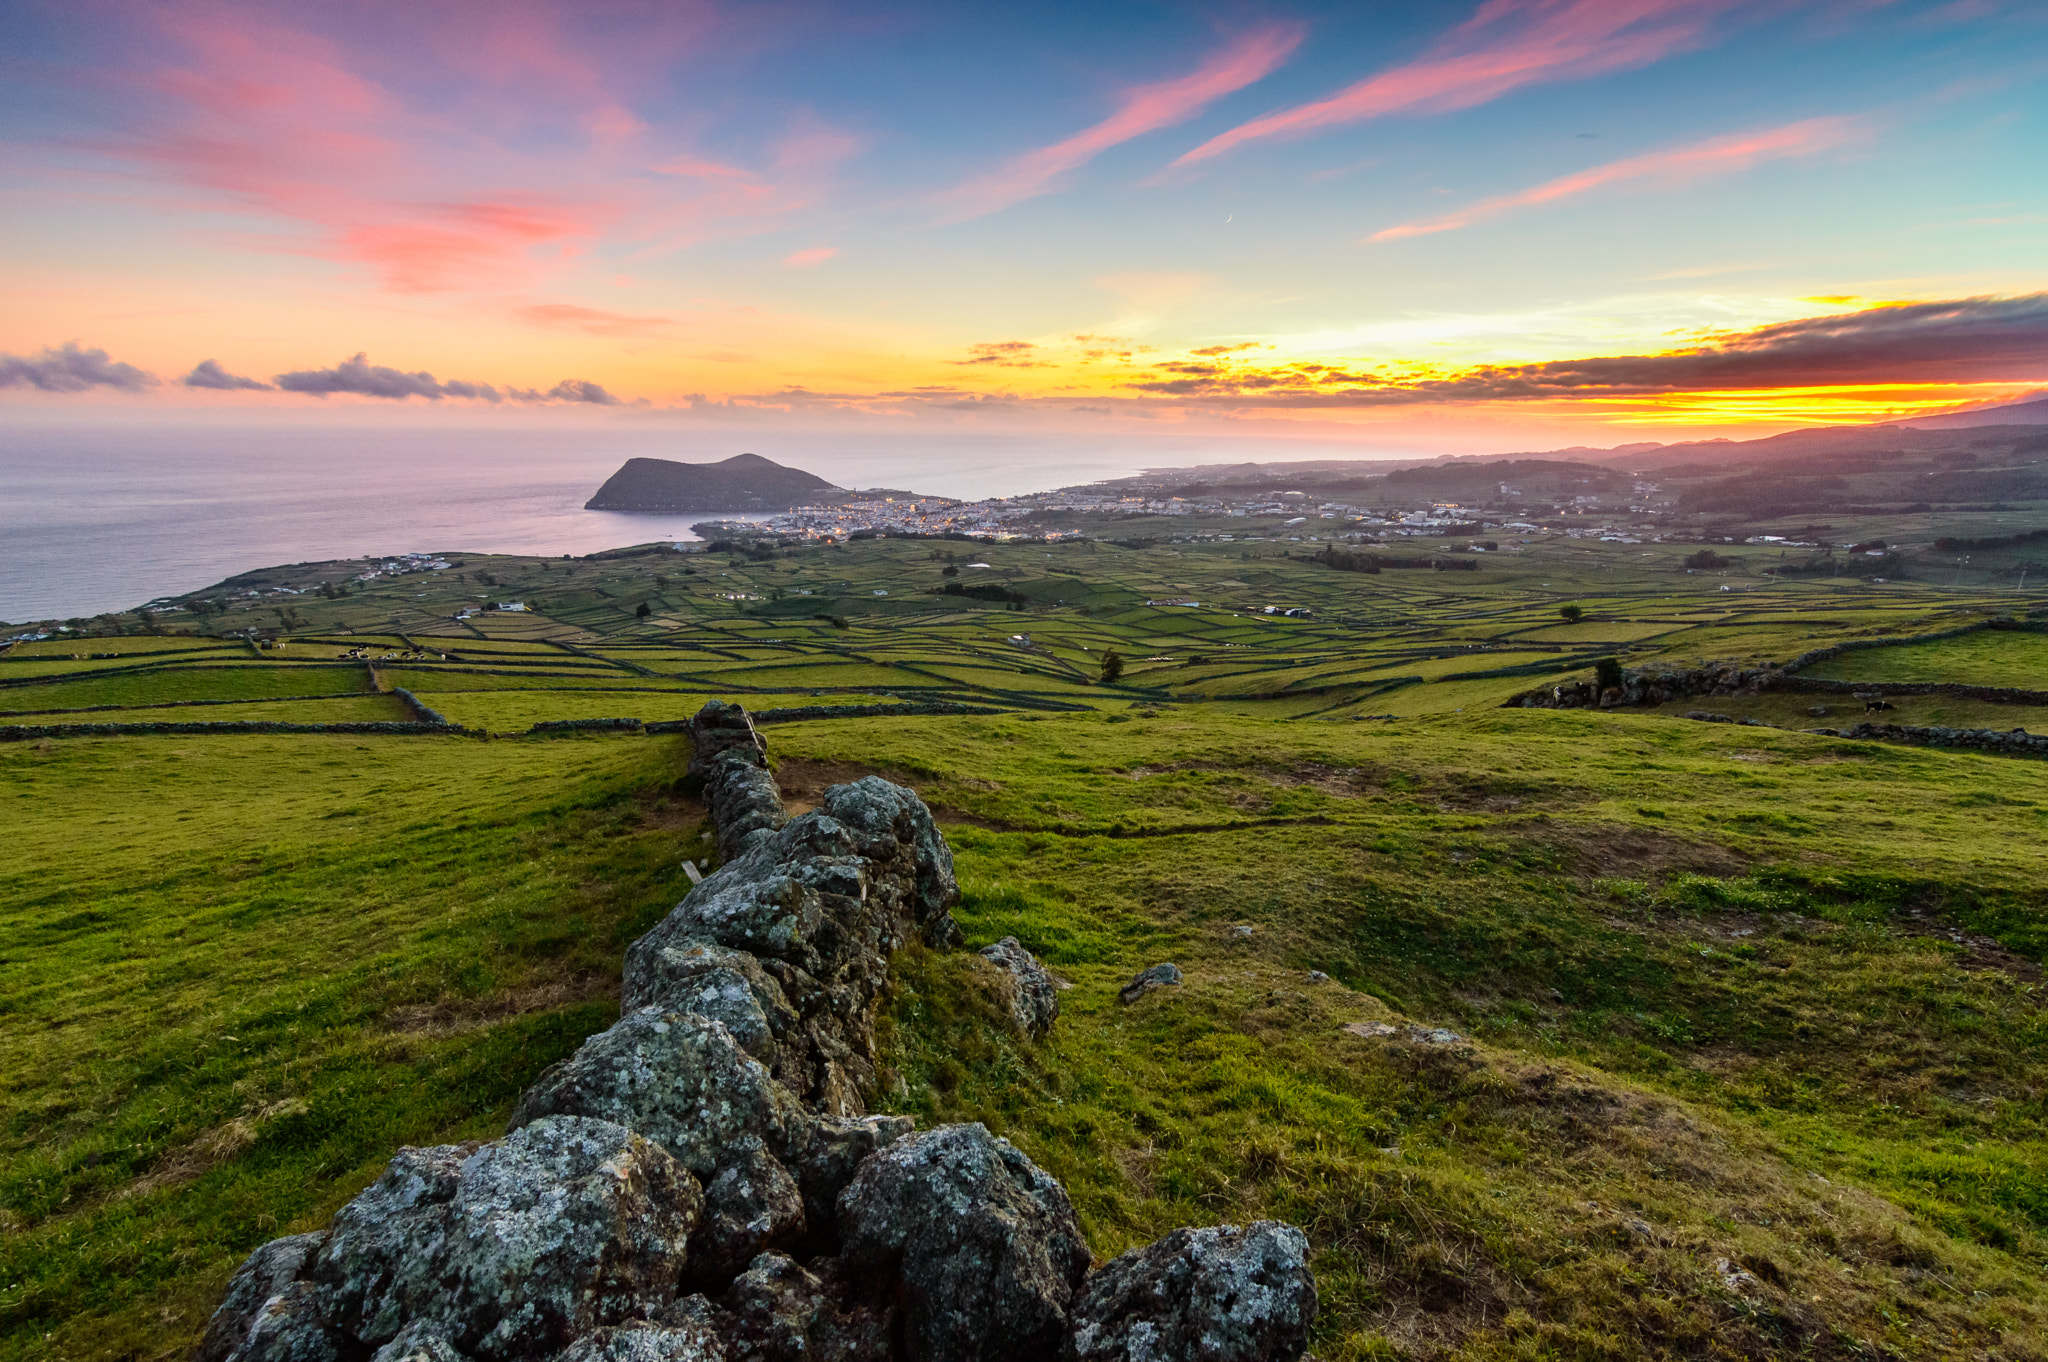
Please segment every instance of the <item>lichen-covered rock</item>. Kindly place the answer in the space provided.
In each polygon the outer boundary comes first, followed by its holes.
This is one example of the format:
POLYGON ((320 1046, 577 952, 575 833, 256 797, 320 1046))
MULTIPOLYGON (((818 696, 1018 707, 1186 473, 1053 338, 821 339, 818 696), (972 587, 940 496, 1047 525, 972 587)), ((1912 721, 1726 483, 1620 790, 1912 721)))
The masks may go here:
POLYGON ((860 854, 882 865, 883 877, 900 876, 907 881, 901 888, 913 918, 920 925, 943 914, 960 898, 951 852, 927 807, 915 792, 874 775, 827 790, 818 811, 853 831, 860 854))
POLYGON ((729 1320, 727 1335, 735 1362, 889 1362, 893 1317, 881 1284, 847 1272, 843 1263, 834 1259, 817 1260, 809 1269, 778 1253, 761 1254, 732 1284, 724 1298, 729 1320))
POLYGON ((608 1030, 590 1038, 575 1055, 544 1072, 522 1098, 513 1115, 514 1129, 548 1115, 574 1115, 616 1122, 656 1142, 699 1179, 712 1177, 725 1161, 725 1155, 751 1137, 780 1153, 807 1121, 796 1099, 744 1050, 721 1024, 708 1018, 649 1007, 628 1015, 608 1030))
POLYGON ((1047 1358, 1057 1351, 1066 1333, 1066 1309, 1091 1259, 1070 1203, 1061 1186, 1010 1144, 976 1124, 943 1127, 899 1140, 865 1161, 838 1200, 842 1258, 853 1267, 894 1272, 905 1316, 903 1341, 912 1362, 968 1362, 1047 1358))
POLYGON ((1119 1002, 1129 1004, 1158 989, 1179 986, 1183 981, 1183 975, 1178 966, 1166 961, 1143 970, 1119 992, 1119 1002))
POLYGON ((222 1362, 244 1345, 257 1316, 268 1301, 304 1276, 305 1269, 326 1239, 325 1232, 289 1236, 270 1241, 253 1250, 234 1274, 194 1357, 194 1362, 222 1362))
POLYGON ((729 757, 758 766, 766 766, 766 745, 742 705, 713 699, 706 702, 690 722, 693 751, 690 767, 692 774, 704 776, 713 762, 729 757))
POLYGON ((370 1362, 468 1362, 464 1356, 449 1339, 438 1323, 416 1322, 405 1327, 391 1340, 373 1354, 370 1362))
POLYGON ((1072 1306, 1071 1358, 1076 1362, 1293 1362, 1302 1356, 1317 1307, 1316 1287, 1308 1263, 1309 1245, 1300 1230, 1277 1221, 1177 1230, 1151 1246, 1125 1253, 1092 1276, 1072 1306))
POLYGON ((628 964, 621 1013, 631 1013, 647 1006, 660 1006, 664 1011, 693 1012, 721 1021, 749 1054, 773 1066, 777 1041, 798 1025, 801 1016, 777 980, 753 953, 703 941, 684 941, 641 954, 628 964))
POLYGON ((751 1053, 770 1065, 773 1076, 817 1112, 850 1116, 862 1114, 873 1080, 874 1020, 890 953, 921 932, 928 935, 959 895, 951 858, 928 810, 913 792, 875 778, 829 788, 820 806, 768 835, 751 837, 745 848, 691 890, 665 920, 629 948, 627 964, 628 995, 635 1003, 688 1004, 687 991, 701 988, 751 1053), (754 958, 755 969, 734 968, 747 981, 744 995, 733 980, 703 981, 700 970, 717 952, 754 958))
POLYGON ((694 748, 689 771, 703 782, 705 797, 711 808, 721 858, 728 861, 740 855, 764 834, 781 827, 788 817, 772 775, 766 770, 766 746, 742 706, 714 700, 702 707, 690 724, 694 748))
POLYGON ((659 1146, 616 1123, 577 1117, 537 1119, 494 1145, 403 1151, 381 1178, 340 1212, 312 1270, 329 1322, 368 1345, 390 1341, 408 1324, 428 1323, 464 1352, 490 1362, 544 1357, 597 1326, 646 1316, 672 1302, 701 1206, 701 1192, 688 1171, 659 1146))
POLYGON ((280 1292, 271 1296, 255 1311, 246 1335, 229 1355, 233 1362, 341 1362, 348 1353, 347 1342, 327 1323, 314 1287, 303 1280, 287 1283, 280 1292))
MULTIPOLYGON (((911 1117, 896 1115, 874 1115, 852 1118, 825 1116, 814 1118, 800 1150, 791 1157, 790 1166, 802 1189, 808 1222, 816 1237, 835 1223, 838 1198, 866 1158, 914 1132, 916 1124, 911 1117)), ((824 1244, 827 1251, 836 1249, 836 1238, 824 1244)))
POLYGON ((795 1248, 806 1236, 806 1207, 802 1191, 788 1169, 768 1152, 759 1139, 750 1139, 742 1150, 729 1151, 721 1169, 705 1188, 705 1214, 691 1245, 690 1274, 694 1281, 722 1287, 764 1251, 795 1248))
POLYGON ((691 1322, 675 1324, 637 1321, 601 1328, 582 1336, 552 1362, 731 1362, 732 1356, 720 1334, 706 1323, 691 1322))
POLYGON ((1041 962, 1023 947, 1015 937, 1007 937, 983 949, 979 954, 993 966, 991 973, 999 1000, 1022 1034, 1035 1038, 1047 1035, 1059 1014, 1058 983, 1041 962))

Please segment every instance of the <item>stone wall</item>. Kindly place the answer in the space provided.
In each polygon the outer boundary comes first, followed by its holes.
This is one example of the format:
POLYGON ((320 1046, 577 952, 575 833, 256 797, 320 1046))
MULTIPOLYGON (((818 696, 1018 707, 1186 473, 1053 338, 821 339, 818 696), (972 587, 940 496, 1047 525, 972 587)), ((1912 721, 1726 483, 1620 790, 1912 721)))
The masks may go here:
POLYGON ((1872 740, 1924 746, 1978 750, 2002 755, 2048 757, 2048 735, 2033 735, 2022 729, 2004 730, 1968 729, 1939 726, 1912 726, 1889 724, 1861 723, 1846 729, 1816 729, 1807 731, 1846 738, 1872 740))
MULTIPOLYGON (((909 1117, 872 1114, 876 1026, 892 952, 915 935, 940 946, 960 939, 948 909, 959 898, 949 849, 916 793, 873 776, 826 790, 817 809, 792 819, 777 795, 760 736, 741 707, 712 701, 693 722, 693 773, 703 780, 724 862, 627 953, 622 1020, 543 1073, 519 1101, 503 1139, 400 1151, 381 1177, 322 1229, 260 1246, 233 1278, 198 1353, 199 1362, 1040 1362, 1201 1358, 1211 1362, 1291 1362, 1302 1355, 1317 1303, 1305 1236, 1278 1222, 1184 1230, 1097 1269, 1063 1188, 1019 1150, 975 1123, 917 1131, 909 1117)), ((1052 1025, 1049 988, 1011 990, 1027 1031, 1052 1025)), ((1020 977, 1043 969, 1014 941, 1002 942, 988 972, 1020 977)))

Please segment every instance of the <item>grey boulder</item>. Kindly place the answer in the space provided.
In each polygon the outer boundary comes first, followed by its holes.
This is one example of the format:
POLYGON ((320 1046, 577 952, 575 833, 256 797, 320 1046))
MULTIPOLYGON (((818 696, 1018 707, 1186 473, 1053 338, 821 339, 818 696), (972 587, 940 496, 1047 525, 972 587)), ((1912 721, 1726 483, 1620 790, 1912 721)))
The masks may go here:
POLYGON ((468 1362, 437 1324, 416 1323, 407 1326, 396 1336, 373 1354, 370 1362, 468 1362))
POLYGON ((732 1356, 720 1334, 706 1322, 658 1323, 644 1320, 597 1328, 578 1339, 551 1362, 730 1362, 732 1356))
POLYGON ((942 1127, 899 1140, 865 1161, 840 1196, 838 1223, 844 1260, 850 1267, 894 1274, 904 1318, 903 1341, 911 1362, 968 1362, 1050 1358, 1064 1340, 1068 1305, 1091 1260, 1065 1191, 1011 1144, 975 1124, 942 1127))
POLYGON ((325 1322, 314 1287, 309 1282, 297 1281, 286 1284, 280 1292, 269 1297, 254 1313, 246 1334, 230 1356, 237 1362, 342 1362, 346 1342, 325 1322))
POLYGON ((537 1119, 496 1144, 403 1150, 377 1182, 340 1211, 311 1272, 330 1322, 368 1345, 391 1341, 408 1324, 431 1325, 454 1346, 486 1362, 546 1357, 593 1327, 646 1316, 672 1302, 701 1206, 701 1191, 689 1172, 659 1146, 617 1124, 573 1116, 537 1119))
POLYGON ((326 1232, 289 1236, 270 1241, 253 1250, 234 1274, 194 1356, 194 1362, 222 1362, 243 1347, 266 1303, 304 1276, 308 1264, 326 1239, 326 1232))
POLYGON ((1178 966, 1170 962, 1153 965, 1137 975, 1119 993, 1119 1002, 1126 1004, 1133 1003, 1147 994, 1163 987, 1177 987, 1183 983, 1183 975, 1178 966))
POLYGON ((1021 1033, 1032 1038, 1042 1037, 1050 1031, 1059 1014, 1058 983, 1041 962, 1022 946, 1015 937, 1007 937, 981 950, 980 954, 993 968, 991 973, 997 998, 1021 1033))
POLYGON ((693 1280, 711 1286, 723 1286, 762 1253, 772 1249, 794 1249, 806 1236, 806 1208, 803 1194, 792 1174, 756 1139, 732 1153, 723 1168, 705 1187, 705 1214, 692 1243, 689 1272, 693 1280))
POLYGON ((641 954, 627 971, 621 1013, 630 1013, 651 1005, 667 1011, 696 1013, 721 1021, 750 1055, 772 1065, 778 1040, 798 1024, 799 1016, 781 986, 754 954, 703 941, 683 941, 641 954))
POLYGON ((515 1129, 548 1115, 575 1115, 615 1122, 653 1140, 702 1180, 714 1175, 730 1151, 751 1137, 780 1152, 807 1120, 799 1102, 715 1020, 648 1007, 628 1015, 611 1028, 590 1038, 573 1057, 546 1070, 520 1101, 512 1117, 515 1129))
POLYGON ((1178 1230, 1150 1246, 1123 1254, 1091 1277, 1072 1308, 1071 1357, 1074 1362, 1293 1362, 1302 1356, 1317 1307, 1317 1292, 1308 1262, 1309 1246, 1301 1230, 1276 1221, 1178 1230))

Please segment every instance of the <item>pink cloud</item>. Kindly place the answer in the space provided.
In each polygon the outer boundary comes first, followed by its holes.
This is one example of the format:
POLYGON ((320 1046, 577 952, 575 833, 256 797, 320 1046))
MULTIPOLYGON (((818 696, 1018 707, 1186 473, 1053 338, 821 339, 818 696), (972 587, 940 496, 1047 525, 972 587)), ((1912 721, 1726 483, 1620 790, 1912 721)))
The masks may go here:
POLYGON ((1835 148, 1866 135, 1862 123, 1843 116, 1807 120, 1764 132, 1731 135, 1620 160, 1552 180, 1529 189, 1482 200, 1448 215, 1387 228, 1366 239, 1373 243, 1456 230, 1519 208, 1546 204, 1616 184, 1638 180, 1684 183, 1702 178, 1739 172, 1766 161, 1813 154, 1835 148))
POLYGON ((837 255, 839 250, 835 247, 816 247, 796 251, 783 259, 783 266, 794 269, 812 268, 837 255))
POLYGON ((523 306, 515 310, 521 318, 540 326, 569 328, 600 336, 641 336, 659 333, 676 325, 672 319, 655 315, 635 315, 571 304, 552 303, 523 306))
POLYGON ((82 145, 122 174, 201 192, 178 207, 257 214, 292 230, 236 239, 358 266, 395 293, 524 289, 581 253, 605 246, 647 253, 773 227, 826 192, 833 171, 859 143, 815 118, 800 114, 758 172, 651 143, 658 136, 631 108, 716 17, 700 0, 648 6, 642 23, 588 22, 588 12, 549 0, 391 8, 382 24, 356 23, 318 6, 197 0, 166 7, 109 0, 146 39, 137 65, 107 75, 109 95, 144 93, 143 105, 111 98, 125 129, 82 145))
POLYGON ((1134 138, 1187 120, 1217 99, 1258 81, 1282 64, 1301 42, 1305 32, 1299 25, 1274 26, 1239 37, 1192 74, 1127 90, 1117 111, 1108 118, 1061 142, 1028 153, 987 175, 958 186, 943 196, 952 208, 946 221, 960 221, 982 216, 1048 191, 1059 177, 1082 166, 1107 149, 1134 138))
POLYGON ((1181 156, 1172 164, 1183 168, 1258 139, 1295 135, 1390 114, 1442 112, 1476 106, 1530 83, 1577 78, 1644 65, 1701 41, 1709 20, 1743 0, 1486 0, 1470 20, 1444 37, 1418 60, 1367 78, 1326 99, 1265 115, 1226 131, 1181 156))

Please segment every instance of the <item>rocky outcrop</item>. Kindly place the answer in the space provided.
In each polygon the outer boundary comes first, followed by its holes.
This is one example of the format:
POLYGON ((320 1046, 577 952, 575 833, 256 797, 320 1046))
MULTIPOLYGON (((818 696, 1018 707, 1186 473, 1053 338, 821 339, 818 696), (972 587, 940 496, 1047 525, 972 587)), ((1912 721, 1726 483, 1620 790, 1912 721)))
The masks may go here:
MULTIPOLYGON (((959 939, 948 910, 959 894, 948 849, 915 793, 873 777, 827 790, 818 808, 792 820, 779 802, 760 738, 738 707, 712 703, 700 714, 693 770, 702 778, 726 861, 627 953, 623 1017, 533 1083, 499 1141, 407 1149, 323 1231, 261 1246, 234 1277, 199 1349, 200 1362, 579 1362, 1041 1362, 1061 1356, 1292 1359, 1300 1355, 1315 1300, 1300 1233, 1278 1225, 1182 1232, 1087 1279, 1091 1257, 1063 1188, 1019 1150, 976 1123, 917 1133, 908 1117, 866 1114, 875 1076, 874 1028, 892 952, 917 936, 939 945, 959 939), (1155 1339, 1182 1351, 1145 1352, 1155 1339)), ((1007 980, 1019 1028, 1041 1033, 1057 1013, 1056 981, 1012 939, 991 948, 989 970, 1007 980)))
POLYGON ((1180 986, 1183 981, 1183 973, 1175 963, 1165 962, 1150 967, 1136 975, 1119 993, 1119 1002, 1128 1005, 1159 989, 1180 986))
POLYGON ((1023 1035, 1034 1038, 1042 1037, 1050 1031, 1059 1014, 1059 981, 1013 937, 1007 937, 981 950, 981 957, 989 962, 992 987, 999 1003, 1023 1035))
POLYGON ((1731 664, 1714 664, 1688 669, 1662 668, 1639 670, 1622 668, 1622 685, 1602 688, 1595 682, 1568 682, 1544 686, 1509 698, 1502 707, 1509 708, 1577 709, 1659 705, 1674 699, 1754 695, 1775 688, 1780 673, 1772 667, 1742 667, 1731 664))
POLYGON ((907 1356, 915 1362, 970 1362, 1036 1359, 1057 1351, 1065 1337, 1068 1305, 1091 1260, 1064 1189, 1014 1147, 977 1124, 947 1127, 901 1139, 866 1161, 838 1200, 843 1259, 897 1283, 907 1356))
POLYGON ((1178 1230, 1151 1246, 1126 1253, 1095 1274, 1073 1308, 1071 1362, 1243 1362, 1300 1357, 1317 1309, 1316 1287, 1308 1263, 1309 1245, 1300 1230, 1275 1221, 1250 1225, 1178 1230))
POLYGON ((2022 729, 2002 730, 1966 729, 1943 726, 1919 726, 1861 723, 1843 730, 1821 729, 1809 731, 1847 738, 1900 743, 1911 745, 1972 750, 2010 756, 2048 757, 2048 735, 2033 735, 2022 729))

